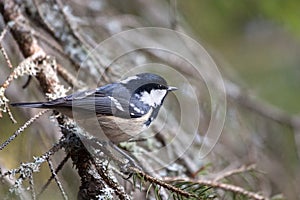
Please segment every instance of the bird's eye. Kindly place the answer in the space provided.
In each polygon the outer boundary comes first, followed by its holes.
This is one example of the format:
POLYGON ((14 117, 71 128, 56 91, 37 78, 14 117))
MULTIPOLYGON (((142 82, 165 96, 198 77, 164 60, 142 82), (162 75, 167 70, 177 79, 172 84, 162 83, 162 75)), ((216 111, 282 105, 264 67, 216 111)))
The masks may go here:
POLYGON ((158 87, 158 89, 162 89, 163 90, 168 88, 164 85, 159 84, 158 87))
POLYGON ((160 84, 161 85, 158 85, 159 90, 160 89, 163 89, 164 87, 164 86, 160 84))

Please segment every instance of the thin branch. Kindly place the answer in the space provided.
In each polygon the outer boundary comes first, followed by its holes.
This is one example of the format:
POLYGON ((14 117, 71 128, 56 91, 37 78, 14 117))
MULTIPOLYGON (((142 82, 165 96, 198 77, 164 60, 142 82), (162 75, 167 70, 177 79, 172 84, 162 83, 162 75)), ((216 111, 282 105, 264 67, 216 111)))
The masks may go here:
POLYGON ((113 178, 114 176, 113 174, 109 174, 108 166, 103 163, 104 162, 100 162, 99 163, 100 159, 91 159, 92 162, 95 167, 96 167, 97 171, 101 177, 110 188, 112 188, 116 195, 122 200, 129 200, 131 199, 129 195, 125 192, 124 187, 119 184, 115 178, 113 178))
POLYGON ((7 31, 7 26, 8 28, 7 24, 1 33, 0 36, 0 43, 2 41, 7 31))
POLYGON ((7 89, 11 82, 15 79, 22 76, 27 75, 36 75, 37 71, 36 62, 39 58, 43 57, 45 54, 40 52, 36 52, 38 53, 34 54, 23 61, 17 66, 7 78, 1 86, 4 90, 7 89))
POLYGON ((37 59, 38 61, 40 57, 44 56, 44 52, 39 51, 34 54, 23 61, 15 68, 13 70, 0 87, 0 117, 2 116, 1 114, 2 110, 3 112, 7 112, 9 116, 13 123, 16 123, 16 121, 13 117, 8 104, 9 100, 6 98, 5 93, 6 90, 14 79, 16 79, 22 76, 29 75, 35 75, 39 72, 36 66, 37 59))
MULTIPOLYGON (((3 187, 4 183, 6 185, 11 186, 12 188, 17 180, 15 176, 10 176, 7 172, 9 172, 6 168, 5 170, 3 168, 3 166, 1 166, 0 171, 0 180, 3 187), (3 171, 7 171, 5 172, 7 173, 2 174, 2 170, 3 171)), ((31 195, 25 190, 20 190, 20 194, 19 192, 18 197, 20 197, 20 199, 30 199, 32 195, 31 195)), ((11 199, 11 193, 7 193, 5 197, 3 196, 5 195, 1 194, 3 199, 11 199)))
POLYGON ((244 165, 237 169, 235 169, 228 171, 224 173, 223 173, 215 178, 214 179, 213 181, 215 182, 228 177, 234 175, 234 174, 243 173, 247 171, 255 170, 256 169, 256 165, 254 164, 247 166, 244 165))
POLYGON ((268 200, 270 199, 261 195, 260 194, 245 190, 245 189, 238 186, 218 182, 209 180, 198 179, 196 180, 187 178, 173 177, 165 177, 163 180, 167 182, 182 182, 180 181, 187 182, 196 183, 201 185, 205 185, 214 188, 218 188, 238 194, 240 194, 252 199, 259 200, 268 200))
POLYGON ((197 198, 197 196, 193 194, 189 193, 166 182, 162 180, 160 180, 156 178, 151 176, 137 168, 133 167, 130 167, 131 170, 138 175, 144 178, 145 180, 146 181, 150 181, 148 182, 153 183, 165 188, 180 195, 185 197, 190 198, 192 197, 197 198))
POLYGON ((52 175, 53 176, 55 181, 57 184, 62 195, 65 200, 69 199, 68 198, 63 188, 61 183, 58 179, 57 175, 55 171, 52 163, 50 159, 47 159, 48 164, 52 175))
POLYGON ((6 62, 11 69, 13 68, 12 63, 11 63, 9 58, 6 52, 1 43, 3 38, 4 38, 5 35, 7 31, 7 27, 9 26, 6 26, 2 32, 0 36, 0 50, 4 57, 6 62))
POLYGON ((24 125, 19 128, 17 128, 19 129, 3 143, 0 146, 0 150, 4 149, 5 147, 19 135, 28 127, 41 116, 50 110, 44 110, 40 112, 27 121, 26 121, 24 125))
MULTIPOLYGON (((62 149, 62 148, 65 143, 65 142, 66 141, 62 140, 58 143, 53 145, 50 149, 51 150, 49 150, 42 155, 42 156, 35 158, 35 162, 39 164, 43 163, 40 161, 44 161, 48 159, 49 159, 49 157, 59 150, 62 149)), ((2 174, 0 174, 0 178, 2 178, 6 176, 9 176, 13 174, 20 173, 21 170, 20 167, 17 169, 9 170, 2 174)))
POLYGON ((30 188, 32 199, 32 200, 36 200, 36 194, 34 188, 34 182, 32 172, 29 176, 29 182, 30 188))
POLYGON ((10 119, 13 123, 17 123, 17 122, 14 118, 9 106, 8 107, 8 103, 6 101, 4 107, 4 108, 8 114, 8 115, 10 119))
MULTIPOLYGON (((55 171, 55 174, 57 174, 62 168, 68 160, 70 157, 70 156, 68 153, 67 156, 62 160, 58 166, 55 171)), ((37 197, 39 198, 39 197, 46 189, 50 184, 51 182, 54 178, 54 174, 53 173, 46 183, 42 188, 37 197)))
POLYGON ((50 149, 51 150, 49 150, 42 155, 41 158, 45 159, 45 160, 49 159, 51 155, 52 155, 64 147, 66 141, 63 139, 61 140, 60 141, 60 142, 53 145, 50 149))

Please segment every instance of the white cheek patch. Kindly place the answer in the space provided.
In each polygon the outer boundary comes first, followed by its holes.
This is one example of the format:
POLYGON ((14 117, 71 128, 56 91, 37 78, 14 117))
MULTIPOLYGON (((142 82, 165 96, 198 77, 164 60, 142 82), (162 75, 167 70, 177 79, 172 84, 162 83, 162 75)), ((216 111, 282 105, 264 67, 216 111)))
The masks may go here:
POLYGON ((154 89, 149 92, 151 93, 146 92, 146 91, 141 93, 141 95, 140 100, 144 102, 144 103, 150 105, 148 106, 156 107, 161 104, 162 101, 165 96, 166 96, 167 92, 166 90, 156 90, 158 89, 154 90, 154 89))

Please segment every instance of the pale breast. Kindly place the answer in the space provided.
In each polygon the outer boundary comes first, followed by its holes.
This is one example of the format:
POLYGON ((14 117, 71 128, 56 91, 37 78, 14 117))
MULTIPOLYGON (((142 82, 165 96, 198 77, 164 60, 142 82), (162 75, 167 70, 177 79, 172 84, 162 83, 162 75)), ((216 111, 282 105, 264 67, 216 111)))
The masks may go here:
POLYGON ((78 124, 88 132, 99 139, 104 141, 109 140, 115 143, 119 143, 130 139, 136 136, 146 129, 148 127, 144 124, 150 117, 153 111, 152 107, 147 113, 141 117, 137 118, 122 118, 113 116, 109 116, 99 115, 93 118, 87 118, 78 120, 78 124))

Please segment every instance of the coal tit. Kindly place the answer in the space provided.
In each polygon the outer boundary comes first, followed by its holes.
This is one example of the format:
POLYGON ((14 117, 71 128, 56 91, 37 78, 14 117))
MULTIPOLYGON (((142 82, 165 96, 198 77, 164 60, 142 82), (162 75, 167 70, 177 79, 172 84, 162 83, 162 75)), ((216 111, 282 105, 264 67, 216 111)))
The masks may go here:
POLYGON ((74 93, 65 97, 59 98, 52 101, 46 102, 16 103, 10 105, 15 106, 37 108, 54 109, 72 118, 75 118, 78 123, 84 126, 83 128, 95 135, 101 130, 95 127, 100 127, 105 136, 112 142, 116 144, 121 142, 126 141, 140 133, 146 128, 150 126, 153 121, 157 116, 165 98, 169 91, 177 90, 177 88, 168 86, 165 79, 158 75, 150 73, 141 73, 127 78, 118 82, 112 83, 95 89, 74 93))

